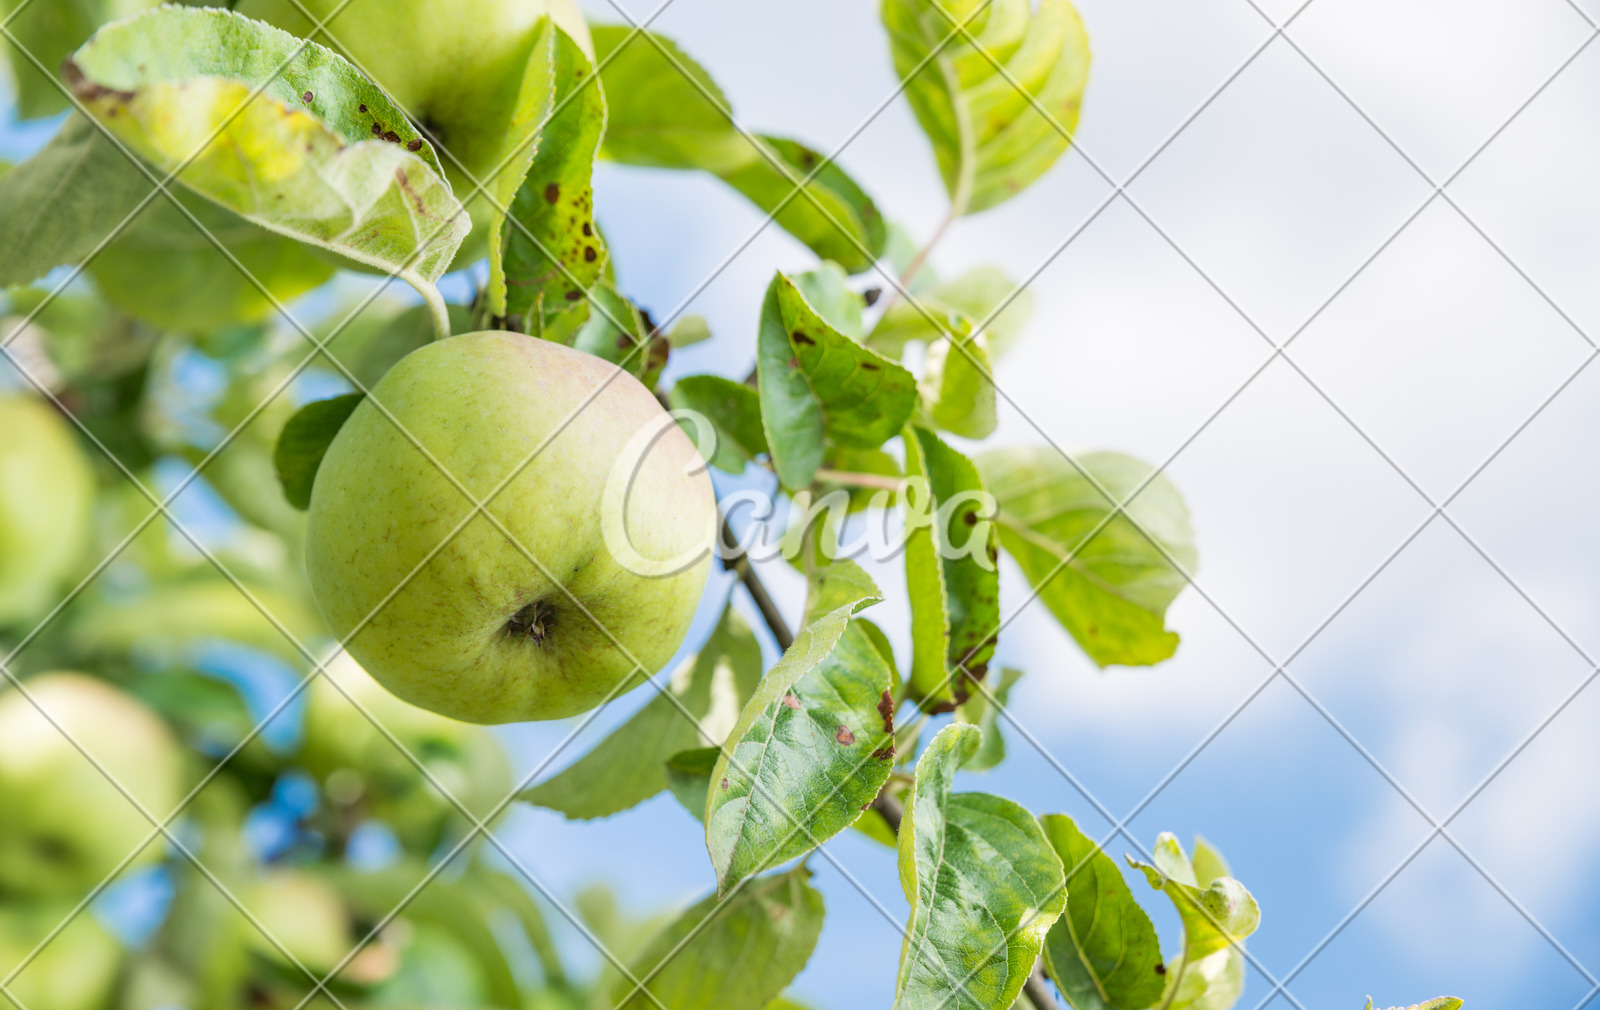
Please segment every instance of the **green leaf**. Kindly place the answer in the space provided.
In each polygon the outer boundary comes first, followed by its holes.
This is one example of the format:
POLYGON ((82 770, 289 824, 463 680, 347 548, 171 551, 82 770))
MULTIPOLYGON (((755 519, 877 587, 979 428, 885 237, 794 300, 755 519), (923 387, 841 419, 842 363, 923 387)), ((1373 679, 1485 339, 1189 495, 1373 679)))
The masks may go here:
POLYGON ((1001 728, 1002 710, 1008 703, 1010 689, 1022 675, 1022 671, 1006 668, 1001 670, 1000 678, 989 691, 975 690, 967 700, 956 707, 955 714, 958 720, 978 727, 982 734, 982 743, 977 753, 964 765, 970 771, 984 771, 992 769, 1004 761, 1006 750, 1004 736, 1001 728))
POLYGON ((596 26, 592 34, 611 113, 601 154, 617 162, 648 167, 708 171, 726 181, 822 258, 834 260, 853 274, 867 269, 885 251, 888 230, 874 203, 847 173, 797 141, 761 136, 752 141, 735 129, 730 118, 731 105, 707 72, 669 38, 618 26, 596 26), (799 194, 796 186, 815 172, 799 194))
POLYGON ((580 322, 589 312, 585 295, 602 276, 609 253, 595 223, 591 173, 606 123, 605 96, 592 78, 593 67, 577 43, 547 18, 535 46, 523 88, 539 95, 537 122, 543 124, 533 147, 533 156, 509 204, 510 221, 495 220, 491 249, 490 308, 495 315, 522 317, 524 331, 542 336, 548 330, 570 330, 573 324, 556 324, 557 316, 576 314, 580 322))
POLYGON ((1147 914, 1137 903, 1116 864, 1065 815, 1051 814, 1039 819, 1066 871, 1067 909, 1047 935, 1045 953, 1051 976, 1075 1010, 1144 1010, 1157 1004, 1165 986, 1164 969, 1158 936, 1147 914))
POLYGON ((74 114, 41 152, 0 176, 0 230, 8 239, 0 251, 0 287, 22 286, 38 279, 57 266, 82 261, 138 204, 153 187, 88 120, 74 114))
POLYGON ((822 895, 809 885, 810 872, 802 866, 787 873, 751 881, 725 902, 711 894, 666 927, 630 963, 632 973, 649 992, 639 991, 625 978, 615 980, 608 1001, 625 1010, 762 1010, 784 990, 809 960, 820 934, 825 911, 822 895))
POLYGON ((825 322, 839 332, 857 342, 863 340, 862 315, 865 303, 862 297, 848 287, 848 275, 836 262, 828 261, 813 270, 794 275, 791 279, 805 300, 825 322))
POLYGON ((681 316, 668 334, 668 339, 674 349, 680 349, 700 343, 711 338, 712 333, 705 317, 693 314, 681 316))
MULTIPOLYGON (((132 221, 87 264, 102 294, 124 311, 160 326, 201 332, 262 318, 276 311, 274 302, 286 302, 326 281, 334 271, 298 243, 260 228, 174 185, 171 193, 194 215, 199 227, 162 195, 156 195, 132 221), (271 294, 268 298, 199 228, 203 227, 271 294)), ((13 238, 0 253, 0 287, 33 283, 58 265, 78 265, 118 228, 155 186, 89 119, 74 114, 40 152, 0 178, 0 231, 13 238)))
MULTIPOLYGON (((637 713, 564 771, 522 793, 519 799, 564 813, 569 820, 605 817, 637 805, 670 786, 670 777, 666 762, 680 752, 699 747, 716 747, 721 745, 762 675, 760 645, 745 622, 730 606, 698 656, 684 662, 673 675, 667 688, 671 696, 657 694, 637 713)), ((699 803, 703 810, 706 796, 702 789, 699 803)))
MULTIPOLYGON (((1457 1010, 1464 1005, 1464 1001, 1453 997, 1439 997, 1404 1008, 1389 1008, 1389 1010, 1457 1010)), ((1374 1004, 1369 996, 1366 1006, 1366 1010, 1374 1010, 1374 1004)))
MULTIPOLYGON (((591 289, 593 311, 569 342, 574 348, 622 367, 648 388, 653 389, 670 351, 668 339, 648 325, 638 308, 608 284, 600 282, 591 289)), ((554 338, 547 331, 546 338, 554 338)))
POLYGON ((919 384, 922 406, 927 416, 938 428, 968 439, 981 440, 992 434, 998 422, 996 396, 987 341, 982 333, 970 333, 970 322, 962 319, 949 338, 930 345, 927 351, 924 378, 919 384))
POLYGON ((1178 957, 1170 959, 1162 1005, 1175 1010, 1228 1010, 1242 993, 1244 981, 1243 941, 1260 925, 1259 905, 1244 886, 1232 877, 1219 877, 1203 888, 1197 884, 1194 867, 1173 835, 1164 832, 1158 839, 1153 855, 1154 865, 1129 859, 1129 864, 1144 873, 1151 886, 1168 894, 1184 926, 1184 942, 1178 957))
MULTIPOLYGON (((219 243, 226 254, 164 196, 158 197, 118 239, 107 246, 91 263, 88 269, 103 297, 124 311, 157 326, 193 332, 207 332, 278 316, 281 306, 328 281, 336 269, 298 242, 266 230, 175 185, 172 194, 219 243), (268 290, 264 294, 252 279, 268 290)), ((138 173, 120 152, 114 152, 128 172, 138 173)))
POLYGON ((911 428, 905 437, 907 476, 924 478, 927 495, 919 496, 908 489, 905 557, 912 616, 913 657, 910 678, 911 695, 928 707, 947 707, 964 701, 968 695, 966 678, 983 679, 1000 624, 996 536, 993 521, 986 513, 985 488, 973 463, 923 428, 911 428))
POLYGON ((874 203, 851 177, 822 154, 798 142, 770 136, 758 136, 759 151, 739 169, 719 173, 721 178, 762 210, 773 215, 773 220, 824 260, 832 261, 852 273, 860 273, 870 268, 883 253, 887 239, 886 225, 874 203))
POLYGON ((15 36, 17 43, 42 65, 43 71, 25 56, 12 52, 10 62, 16 87, 16 110, 20 119, 34 119, 55 115, 71 108, 60 87, 51 77, 73 51, 83 44, 100 25, 158 5, 162 0, 33 0, 25 5, 25 0, 0 0, 0 19, 8 19, 7 30, 15 36), (19 6, 25 7, 21 12, 11 17, 19 6))
POLYGON ((978 456, 976 461, 986 485, 998 500, 1001 545, 1013 556, 1050 611, 1097 665, 1150 665, 1169 658, 1178 646, 1178 635, 1164 628, 1165 611, 1197 568, 1198 556, 1186 506, 1173 484, 1141 461, 1116 453, 1089 453, 1076 460, 1105 490, 1104 494, 1054 448, 1003 449, 978 456), (1149 484, 1117 515, 1112 508, 1149 478, 1149 484))
POLYGON ((779 273, 769 287, 762 312, 757 349, 757 368, 766 440, 779 476, 785 488, 799 489, 810 483, 825 456, 825 440, 858 448, 876 448, 899 432, 915 407, 915 379, 909 371, 842 335, 816 312, 793 281, 779 273))
POLYGON ((331 443, 350 415, 364 398, 366 394, 354 393, 306 404, 289 419, 280 435, 274 451, 274 464, 286 498, 298 510, 308 509, 316 474, 331 443))
POLYGON ((954 774, 979 749, 981 733, 973 726, 953 723, 939 732, 920 759, 899 835, 899 877, 911 910, 900 961, 894 1006, 899 1010, 1004 1010, 1012 1006, 1038 957, 1046 935, 1067 904, 1062 865, 1036 819, 1012 801, 981 793, 952 794, 954 774))
POLYGON ((869 575, 855 562, 845 559, 841 559, 815 570, 810 580, 804 623, 808 624, 843 607, 868 599, 877 599, 880 595, 878 588, 869 575))
MULTIPOLYGON (((767 451, 766 437, 763 430, 759 394, 750 386, 717 375, 697 375, 680 378, 667 396, 673 409, 697 411, 711 423, 716 437, 716 448, 709 462, 720 469, 735 474, 744 472, 746 462, 767 451)), ((699 443, 705 433, 690 430, 691 439, 699 443)))
POLYGON ((809 850, 850 825, 882 787, 892 768, 892 677, 875 645, 860 628, 852 626, 851 615, 880 598, 875 586, 849 578, 833 595, 838 607, 806 625, 745 706, 714 771, 706 819, 707 848, 723 895, 743 880, 809 850))
POLYGON ((1088 36, 1075 9, 1065 0, 1042 0, 1036 11, 1028 0, 884 0, 881 10, 897 76, 908 81, 905 94, 930 143, 957 214, 978 212, 1004 202, 1038 179, 1068 150, 1070 133, 1075 132, 1090 65, 1088 36))
POLYGON ((1227 862, 1220 852, 1202 837, 1197 835, 1194 841, 1194 851, 1192 861, 1192 866, 1197 883, 1203 881, 1208 885, 1217 878, 1231 876, 1231 871, 1227 862))
POLYGON ((622 26, 592 26, 592 36, 609 107, 609 120, 601 153, 609 159, 637 166, 716 172, 736 169, 747 163, 753 155, 748 142, 734 130, 722 110, 731 105, 709 74, 671 39, 622 26))
POLYGON ((126 144, 164 174, 186 164, 177 178, 195 191, 263 227, 397 275, 436 300, 433 284, 449 265, 470 226, 426 141, 376 87, 333 52, 227 10, 168 7, 105 27, 68 62, 67 75, 77 98, 126 144))
MULTIPOLYGON (((1018 289, 1014 281, 998 266, 980 266, 950 281, 929 283, 925 288, 914 290, 915 300, 902 299, 887 309, 867 339, 868 345, 888 356, 899 358, 908 342, 921 342, 930 345, 956 328, 950 321, 952 316, 966 319, 987 338, 990 358, 996 361, 1012 346, 1032 315, 1033 293, 1026 288, 1018 289), (995 317, 985 326, 980 326, 992 313, 995 317)), ((920 283, 931 275, 925 267, 916 277, 920 283)))
POLYGON ((721 747, 707 747, 681 751, 669 757, 665 763, 665 771, 668 787, 678 801, 703 823, 709 796, 709 788, 716 765, 721 755, 721 747))

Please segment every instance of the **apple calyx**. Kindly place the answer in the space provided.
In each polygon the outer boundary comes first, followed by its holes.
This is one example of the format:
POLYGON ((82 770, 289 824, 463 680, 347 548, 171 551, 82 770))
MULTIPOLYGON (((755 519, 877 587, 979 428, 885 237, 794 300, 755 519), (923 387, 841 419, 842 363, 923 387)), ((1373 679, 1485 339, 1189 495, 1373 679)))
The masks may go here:
POLYGON ((507 637, 531 639, 536 646, 542 646, 555 612, 554 608, 541 599, 531 603, 518 610, 508 621, 506 627, 507 637))

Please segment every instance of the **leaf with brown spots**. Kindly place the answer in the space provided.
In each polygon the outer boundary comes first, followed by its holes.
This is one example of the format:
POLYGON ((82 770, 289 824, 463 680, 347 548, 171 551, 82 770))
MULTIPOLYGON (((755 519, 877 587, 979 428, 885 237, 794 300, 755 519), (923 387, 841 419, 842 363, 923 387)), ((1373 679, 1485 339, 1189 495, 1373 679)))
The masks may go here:
POLYGON ((509 206, 509 219, 497 219, 491 237, 490 304, 496 314, 522 316, 527 333, 567 342, 580 324, 591 317, 591 305, 585 297, 603 275, 609 251, 594 225, 592 175, 606 121, 606 99, 581 48, 564 31, 548 24, 538 40, 527 73, 530 81, 544 81, 535 122, 538 128, 531 159, 509 206))
POLYGON ((931 499, 925 503, 911 502, 919 518, 907 535, 905 565, 910 602, 913 655, 910 677, 911 695, 928 710, 946 711, 969 696, 968 677, 981 678, 994 648, 1001 621, 998 602, 999 578, 990 553, 997 541, 993 520, 985 508, 985 486, 972 462, 923 427, 911 427, 904 436, 907 475, 924 478, 931 499))
POLYGON ((794 490, 808 485, 824 459, 826 442, 863 449, 874 449, 898 433, 916 405, 915 379, 910 372, 843 335, 812 306, 794 281, 779 273, 769 287, 763 306, 757 348, 757 371, 766 441, 783 486, 794 490))
POLYGON ((836 594, 836 607, 805 626, 745 706, 712 777, 728 779, 729 789, 713 792, 707 809, 706 840, 722 894, 737 883, 813 848, 852 824, 888 779, 892 763, 873 759, 873 753, 893 744, 875 707, 893 680, 883 656, 851 615, 880 598, 870 580, 847 580, 856 590, 836 594))
POLYGON ((442 319, 443 304, 433 284, 448 267, 470 226, 430 147, 410 153, 403 144, 419 137, 399 109, 353 67, 333 52, 227 10, 168 6, 106 26, 71 58, 64 73, 85 107, 125 144, 163 173, 183 167, 178 179, 189 188, 260 226, 382 270, 392 270, 425 295, 442 319), (370 137, 372 119, 355 112, 358 102, 372 107, 374 118, 393 124, 394 144, 370 137))

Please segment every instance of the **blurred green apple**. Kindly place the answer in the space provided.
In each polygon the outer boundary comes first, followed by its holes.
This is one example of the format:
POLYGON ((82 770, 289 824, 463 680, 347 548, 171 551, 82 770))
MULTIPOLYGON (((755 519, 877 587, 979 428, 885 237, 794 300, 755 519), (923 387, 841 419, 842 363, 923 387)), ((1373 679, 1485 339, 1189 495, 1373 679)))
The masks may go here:
POLYGON ((541 19, 548 16, 593 59, 593 47, 587 24, 575 0, 245 0, 235 9, 305 38, 310 35, 317 20, 333 17, 312 39, 347 57, 385 90, 433 141, 453 191, 466 205, 474 223, 474 236, 481 240, 491 208, 482 195, 468 201, 477 180, 489 185, 505 154, 503 150, 541 19))
POLYGON ((238 898, 260 924, 260 928, 250 927, 246 933, 248 946, 261 955, 282 965, 292 965, 284 950, 303 966, 320 976, 327 974, 352 952, 356 943, 350 913, 342 897, 332 885, 320 878, 299 870, 275 869, 239 891, 238 898))
MULTIPOLYGON (((123 956, 121 945, 89 914, 78 914, 62 932, 55 936, 8 986, 12 994, 29 1010, 103 1010, 110 1005, 123 956)), ((73 911, 74 901, 58 901, 0 908, 0 978, 4 978, 28 957, 35 947, 73 911)), ((0 1004, 10 1007, 11 1003, 0 996, 0 1004)))
POLYGON ((93 498, 93 476, 89 462, 67 422, 45 400, 30 396, 0 394, 0 475, 0 625, 38 618, 59 600, 64 583, 82 557, 90 535, 90 510, 93 498))
MULTIPOLYGON (((50 673, 31 678, 23 683, 49 720, 15 687, 0 693, 0 797, 4 798, 4 817, 0 821, 0 892, 28 895, 61 895, 79 899, 98 883, 143 841, 154 826, 60 730, 70 733, 153 817, 167 818, 182 797, 181 750, 162 720, 142 703, 102 681, 77 673, 50 673)), ((165 847, 159 838, 143 848, 131 866, 147 865, 160 859, 165 847)))
POLYGON ((667 663, 685 637, 708 573, 717 509, 699 451, 643 385, 611 364, 556 343, 494 331, 450 338, 418 349, 392 368, 336 435, 317 474, 310 501, 306 553, 311 587, 325 618, 356 660, 385 687, 406 701, 453 718, 485 724, 559 718, 587 710, 667 663), (538 565, 470 503, 459 487, 467 488, 537 561, 538 565))
POLYGON ((448 823, 466 824, 452 804, 432 786, 398 748, 349 699, 357 701, 427 768, 429 773, 478 818, 487 818, 511 791, 510 769, 501 746, 485 728, 448 719, 409 705, 387 692, 345 653, 328 665, 325 676, 337 682, 343 693, 321 676, 311 685, 305 720, 305 741, 297 761, 321 782, 333 803, 386 821, 409 851, 430 851, 438 845, 448 823))

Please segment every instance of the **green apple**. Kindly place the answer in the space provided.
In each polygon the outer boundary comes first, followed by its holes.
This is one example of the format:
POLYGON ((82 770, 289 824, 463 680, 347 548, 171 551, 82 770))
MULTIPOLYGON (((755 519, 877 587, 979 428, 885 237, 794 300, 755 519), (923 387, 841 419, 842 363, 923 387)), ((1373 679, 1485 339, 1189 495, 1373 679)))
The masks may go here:
MULTIPOLYGON (((0 820, 0 893, 81 897, 126 858, 154 828, 152 824, 60 730, 70 734, 154 816, 165 819, 182 798, 181 750, 163 721, 142 703, 102 681, 76 673, 50 673, 23 681, 34 702, 13 687, 0 694, 0 797, 4 797, 4 818, 0 820)), ((165 848, 159 839, 142 849, 131 865, 143 865, 159 860, 165 848)))
POLYGON ((391 96, 433 141, 455 194, 466 203, 477 236, 484 237, 491 206, 482 196, 467 201, 476 180, 488 184, 504 156, 503 147, 541 20, 547 15, 593 59, 593 47, 587 24, 575 0, 347 0, 244 0, 236 10, 306 38, 314 30, 314 19, 333 18, 312 39, 350 58, 391 96))
POLYGON ((321 976, 329 972, 351 953, 356 944, 350 913, 342 897, 332 885, 320 878, 300 870, 271 870, 239 892, 239 900, 260 925, 247 927, 247 944, 253 950, 282 965, 292 965, 284 950, 306 968, 321 976))
MULTIPOLYGON (((124 953, 120 945, 90 914, 78 914, 62 932, 55 936, 7 987, 28 1010, 103 1010, 110 1005, 124 953)), ((0 980, 8 976, 73 910, 75 901, 57 901, 0 907, 0 980)), ((12 1004, 0 996, 0 1005, 8 1007, 12 1004)))
POLYGON ((38 618, 60 599, 63 582, 72 574, 88 543, 94 478, 87 458, 67 423, 48 402, 32 396, 0 394, 0 470, 0 625, 38 618))
POLYGON ((366 671, 401 699, 451 718, 483 723, 553 719, 588 711, 637 673, 652 674, 671 658, 687 632, 707 576, 716 528, 716 506, 704 464, 695 446, 643 385, 610 363, 558 344, 512 333, 490 332, 450 338, 415 350, 388 372, 335 436, 316 476, 309 508, 306 555, 312 593, 332 629, 366 671), (463 488, 516 539, 515 543, 462 493, 463 488))
POLYGON ((346 654, 341 654, 311 686, 305 720, 305 740, 297 761, 323 784, 332 803, 384 820, 408 850, 430 851, 437 846, 448 823, 465 824, 455 807, 428 782, 417 768, 350 700, 358 702, 427 768, 429 774, 478 818, 487 818, 511 791, 510 770, 503 749, 488 730, 439 716, 405 703, 386 691, 346 654))

